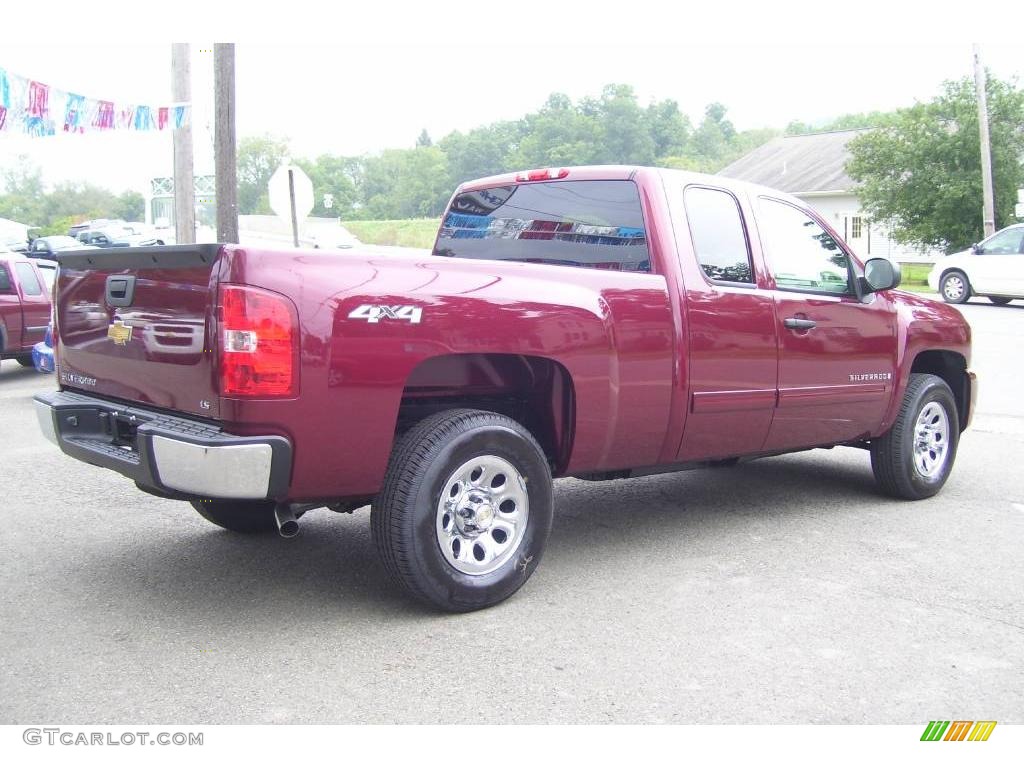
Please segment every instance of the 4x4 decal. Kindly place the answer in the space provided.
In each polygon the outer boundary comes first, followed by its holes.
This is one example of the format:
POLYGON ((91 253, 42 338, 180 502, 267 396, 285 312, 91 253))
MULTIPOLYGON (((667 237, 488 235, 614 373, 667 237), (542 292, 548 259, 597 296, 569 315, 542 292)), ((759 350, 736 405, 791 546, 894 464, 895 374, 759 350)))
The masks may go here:
POLYGON ((348 319, 366 320, 373 325, 383 319, 392 320, 404 320, 416 325, 422 320, 422 308, 410 305, 375 305, 363 304, 348 314, 348 319))

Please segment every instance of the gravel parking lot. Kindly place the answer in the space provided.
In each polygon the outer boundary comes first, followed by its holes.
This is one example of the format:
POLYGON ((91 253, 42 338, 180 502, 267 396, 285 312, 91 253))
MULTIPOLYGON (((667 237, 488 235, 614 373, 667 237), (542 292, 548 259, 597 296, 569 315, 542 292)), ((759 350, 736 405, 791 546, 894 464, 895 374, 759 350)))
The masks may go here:
POLYGON ((184 504, 145 496, 126 479, 66 458, 40 436, 30 401, 33 393, 54 387, 54 380, 5 361, 0 370, 0 494, 6 501, 0 538, 0 723, 544 722, 807 723, 924 723, 934 719, 983 719, 1024 723, 1024 401, 1019 394, 1024 376, 1024 301, 1000 308, 980 299, 962 309, 973 328, 981 395, 973 428, 964 435, 953 476, 940 497, 915 504, 888 500, 875 492, 867 454, 854 448, 807 452, 734 467, 604 483, 563 480, 556 485, 557 516, 544 563, 524 589, 504 605, 472 615, 439 615, 410 602, 388 582, 371 546, 367 508, 351 516, 319 511, 307 515, 298 538, 236 536, 212 527, 184 504))

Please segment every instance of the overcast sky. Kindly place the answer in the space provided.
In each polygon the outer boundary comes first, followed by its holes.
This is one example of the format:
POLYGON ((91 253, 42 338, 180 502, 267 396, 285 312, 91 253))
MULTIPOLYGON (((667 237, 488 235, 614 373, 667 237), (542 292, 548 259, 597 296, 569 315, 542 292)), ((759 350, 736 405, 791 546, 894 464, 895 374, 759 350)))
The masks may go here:
MULTIPOLYGON (((156 30, 156 21, 141 21, 139 4, 129 4, 131 18, 111 12, 100 44, 87 47, 76 42, 96 35, 71 33, 65 41, 49 35, 25 35, 47 44, 0 46, 0 66, 60 89, 109 100, 154 104, 170 102, 170 39, 197 39, 196 30, 237 42, 237 124, 239 135, 270 134, 290 139, 295 155, 356 154, 412 145, 423 127, 434 137, 535 111, 554 90, 576 98, 596 94, 611 81, 633 85, 642 101, 675 99, 696 124, 708 102, 722 101, 737 128, 784 127, 792 119, 814 122, 845 113, 906 106, 935 96, 942 81, 972 74, 970 24, 958 28, 942 2, 901 9, 869 3, 830 8, 819 3, 776 5, 774 11, 730 9, 697 13, 683 5, 668 14, 669 3, 593 1, 579 6, 511 0, 504 4, 444 3, 384 6, 357 16, 346 10, 325 17, 325 5, 297 6, 290 18, 249 17, 242 27, 194 7, 191 13, 210 24, 170 23, 160 30, 168 39, 128 46, 119 43, 142 38, 139 29, 156 30)), ((170 134, 117 133, 32 139, 0 133, 0 168, 24 153, 43 168, 47 182, 86 179, 115 190, 144 187, 151 176, 171 173, 170 134)), ((212 110, 212 44, 193 41, 193 100, 195 104, 197 172, 208 172, 213 160, 208 127, 212 110)), ((982 40, 985 63, 1001 79, 1024 75, 1024 45, 986 33, 982 40)), ((97 4, 72 5, 71 16, 97 4)))

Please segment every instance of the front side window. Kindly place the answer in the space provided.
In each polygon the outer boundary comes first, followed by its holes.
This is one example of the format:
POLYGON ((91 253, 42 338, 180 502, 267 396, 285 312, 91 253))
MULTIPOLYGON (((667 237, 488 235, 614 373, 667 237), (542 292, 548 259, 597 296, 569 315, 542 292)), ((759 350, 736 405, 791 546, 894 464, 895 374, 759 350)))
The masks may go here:
POLYGON ((639 194, 634 182, 626 180, 541 182, 497 187, 458 194, 443 219, 433 255, 475 259, 492 259, 633 272, 650 272, 650 260, 639 194))
POLYGON ((807 213, 791 205, 767 198, 761 198, 761 213, 759 220, 764 237, 769 266, 779 289, 808 292, 844 294, 851 292, 849 258, 836 241, 807 213))
POLYGON ((0 293, 12 293, 12 288, 11 281, 5 265, 0 264, 0 293))
POLYGON ((689 187, 684 194, 684 204, 696 256, 703 272, 710 280, 739 283, 754 284, 754 279, 744 227, 737 201, 726 191, 700 187, 689 187))
POLYGON ((15 264, 15 268, 22 286, 23 293, 27 296, 37 296, 42 294, 42 289, 37 278, 35 273, 30 265, 24 262, 15 264))
POLYGON ((997 233, 984 243, 981 252, 988 255, 1003 255, 1016 254, 1024 252, 1022 248, 1022 239, 1024 239, 1024 228, 1017 228, 1007 230, 997 233))

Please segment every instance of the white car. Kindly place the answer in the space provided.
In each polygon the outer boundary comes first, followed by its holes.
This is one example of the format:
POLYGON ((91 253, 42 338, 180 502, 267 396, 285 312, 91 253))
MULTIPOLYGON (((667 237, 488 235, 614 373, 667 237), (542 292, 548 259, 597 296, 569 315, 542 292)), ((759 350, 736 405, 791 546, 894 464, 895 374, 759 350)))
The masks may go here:
POLYGON ((972 296, 986 296, 995 304, 1006 304, 1015 299, 1024 298, 1024 223, 1008 226, 967 250, 944 257, 935 264, 928 275, 928 285, 939 293, 946 302, 956 304, 965 302, 972 296))

